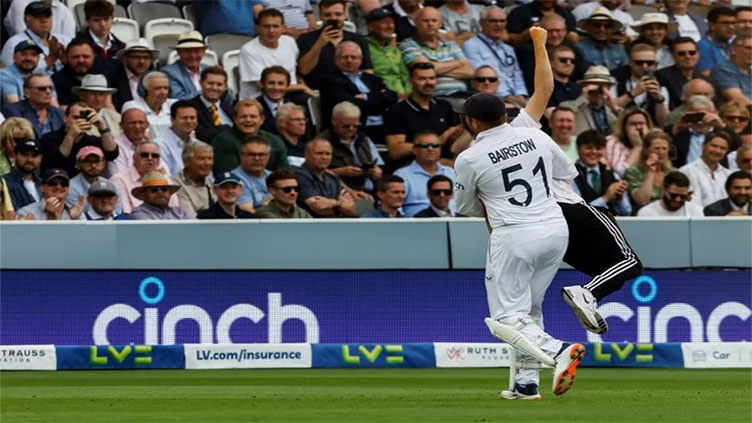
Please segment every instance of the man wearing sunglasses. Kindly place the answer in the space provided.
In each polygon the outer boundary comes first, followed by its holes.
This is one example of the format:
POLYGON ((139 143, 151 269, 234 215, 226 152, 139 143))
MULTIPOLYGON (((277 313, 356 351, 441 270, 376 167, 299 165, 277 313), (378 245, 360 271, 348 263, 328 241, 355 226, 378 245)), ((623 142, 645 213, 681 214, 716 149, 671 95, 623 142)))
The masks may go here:
POLYGON ((242 209, 237 206, 237 201, 242 192, 242 181, 238 176, 231 172, 225 172, 216 177, 212 191, 217 200, 209 207, 198 212, 196 217, 199 219, 244 219, 253 218, 254 214, 242 209))
POLYGON ((131 190, 131 195, 143 203, 135 208, 130 215, 131 219, 136 220, 182 220, 191 219, 192 217, 189 213, 179 206, 170 206, 169 204, 174 195, 181 187, 171 183, 167 176, 157 171, 153 171, 144 175, 141 181, 141 186, 136 187, 131 190))
POLYGON ((611 14, 604 6, 593 11, 588 19, 578 22, 585 29, 586 33, 583 39, 575 44, 579 54, 586 61, 594 65, 606 66, 611 72, 622 66, 628 63, 628 57, 623 46, 610 41, 611 35, 621 29, 622 23, 612 18, 611 14))
MULTIPOLYGON (((152 141, 142 141, 136 148, 133 154, 133 164, 128 168, 112 177, 111 180, 116 184, 123 195, 122 202, 122 209, 123 213, 128 214, 142 203, 143 201, 131 195, 132 190, 136 187, 140 186, 142 178, 147 174, 154 171, 158 171, 164 174, 168 174, 167 170, 162 166, 160 149, 159 145, 152 141)), ((170 206, 179 206, 179 202, 177 196, 170 197, 170 206)))
POLYGON ((582 86, 578 84, 573 80, 572 76, 575 70, 577 59, 575 51, 572 47, 565 45, 560 45, 550 49, 551 63, 554 79, 554 91, 548 105, 550 107, 556 107, 562 102, 575 100, 582 94, 582 86))
POLYGON ((419 218, 446 217, 457 217, 456 213, 448 206, 453 197, 454 193, 453 186, 453 182, 449 177, 442 175, 434 175, 428 180, 427 185, 428 198, 430 203, 429 207, 426 208, 414 215, 414 217, 419 218))
POLYGON ((621 108, 638 107, 645 109, 653 119, 657 126, 661 127, 668 113, 668 92, 666 88, 661 86, 655 75, 657 64, 655 50, 651 45, 639 43, 633 46, 630 52, 629 64, 616 70, 613 74, 617 82, 617 97, 615 101, 616 105, 621 108))
POLYGON ((702 77, 701 75, 695 68, 700 57, 696 42, 688 37, 679 37, 673 43, 670 48, 671 54, 675 64, 656 71, 656 76, 661 86, 667 88, 669 95, 669 107, 671 111, 682 104, 682 91, 685 84, 694 79, 702 77))
POLYGON ((16 211, 17 217, 24 219, 29 214, 33 215, 33 220, 83 220, 83 212, 85 204, 85 197, 81 196, 75 204, 69 208, 66 204, 66 200, 69 193, 69 176, 64 169, 53 168, 45 172, 43 176, 43 182, 41 186, 42 197, 40 200, 30 204, 16 211))
POLYGON ((44 135, 65 126, 64 111, 57 107, 53 94, 55 90, 51 80, 47 75, 32 74, 25 79, 23 86, 24 100, 11 104, 2 102, 2 113, 6 118, 13 117, 21 117, 26 119, 32 124, 37 138, 41 138, 44 135))
POLYGON ((7 63, 6 67, 0 70, 0 85, 3 95, 3 102, 9 104, 15 103, 25 98, 23 90, 24 80, 36 69, 42 50, 33 40, 25 40, 18 43, 15 48, 12 58, 12 63, 7 63))
POLYGON ((686 175, 678 171, 674 171, 665 176, 662 189, 662 198, 651 203, 640 209, 637 214, 638 217, 690 217, 703 216, 702 209, 690 201, 692 194, 689 187, 690 182, 686 175))
POLYGON ((269 192, 272 196, 272 200, 257 210, 255 217, 263 219, 269 218, 274 219, 303 219, 312 218, 310 213, 296 204, 300 189, 296 173, 291 170, 283 169, 272 172, 267 178, 267 185, 269 192))

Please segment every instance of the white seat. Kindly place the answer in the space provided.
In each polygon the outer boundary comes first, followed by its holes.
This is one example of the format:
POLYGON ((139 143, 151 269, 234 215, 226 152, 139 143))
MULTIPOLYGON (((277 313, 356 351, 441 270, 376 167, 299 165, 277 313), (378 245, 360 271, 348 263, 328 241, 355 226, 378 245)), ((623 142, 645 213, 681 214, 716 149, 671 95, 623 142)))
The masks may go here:
POLYGON ((322 120, 321 101, 320 97, 312 96, 308 98, 307 103, 308 109, 311 116, 311 122, 316 129, 317 133, 321 132, 322 126, 322 120))
POLYGON ((234 69, 239 68, 239 58, 240 50, 232 50, 224 53, 221 59, 221 63, 228 76, 227 83, 229 89, 233 91, 236 96, 239 94, 239 81, 236 79, 234 69))
MULTIPOLYGON (((202 59, 201 63, 210 66, 215 66, 219 63, 217 55, 214 51, 207 49, 202 59)), ((179 58, 178 52, 176 50, 172 50, 169 55, 167 62, 168 65, 176 62, 179 58)))
POLYGON ((138 23, 134 20, 126 18, 114 17, 111 31, 118 39, 125 43, 126 43, 130 40, 135 39, 140 37, 139 27, 138 23))
MULTIPOLYGON (((349 21, 345 21, 343 25, 343 29, 346 31, 350 32, 355 33, 357 32, 357 28, 355 24, 355 23, 349 21)), ((321 28, 324 22, 320 20, 316 22, 317 28, 321 28)))
POLYGON ((155 35, 170 34, 180 34, 184 32, 191 31, 194 29, 193 23, 185 19, 169 18, 161 18, 159 19, 154 19, 147 22, 144 29, 144 38, 151 40, 155 35))

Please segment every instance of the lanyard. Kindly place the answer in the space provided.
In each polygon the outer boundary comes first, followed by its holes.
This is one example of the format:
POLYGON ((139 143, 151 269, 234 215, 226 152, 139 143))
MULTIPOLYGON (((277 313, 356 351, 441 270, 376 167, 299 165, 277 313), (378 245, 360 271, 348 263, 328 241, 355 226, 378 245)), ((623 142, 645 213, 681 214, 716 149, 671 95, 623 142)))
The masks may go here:
POLYGON ((509 78, 512 78, 514 74, 514 67, 511 72, 507 72, 506 68, 511 67, 515 64, 515 58, 504 51, 504 60, 498 53, 489 42, 479 35, 477 38, 481 40, 489 49, 496 57, 503 66, 500 70, 509 78))

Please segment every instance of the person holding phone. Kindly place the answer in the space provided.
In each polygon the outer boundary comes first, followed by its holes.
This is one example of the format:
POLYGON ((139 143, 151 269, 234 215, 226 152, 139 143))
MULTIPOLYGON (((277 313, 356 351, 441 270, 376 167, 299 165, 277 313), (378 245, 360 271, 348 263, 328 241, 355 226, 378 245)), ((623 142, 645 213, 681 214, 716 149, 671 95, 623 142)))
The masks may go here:
MULTIPOLYGON (((694 161, 701 157, 702 151, 702 146, 707 135, 715 130, 725 130, 726 124, 717 113, 713 102, 707 98, 699 95, 691 97, 688 102, 686 111, 678 121, 672 126, 672 134, 674 137, 674 144, 676 147, 676 155, 672 160, 674 166, 678 168, 694 161)), ((738 141, 730 147, 733 149, 738 146, 738 141)))
POLYGON ((605 135, 610 135, 618 115, 623 110, 615 103, 612 88, 616 83, 607 68, 603 66, 591 66, 586 72, 583 79, 576 81, 582 88, 582 95, 575 100, 562 102, 559 106, 574 110, 576 115, 576 135, 590 129, 597 129, 605 135))
POLYGON ((669 94, 667 88, 661 86, 655 75, 657 64, 656 54, 654 48, 647 44, 636 44, 631 48, 629 63, 613 72, 617 82, 617 97, 615 101, 618 106, 623 108, 630 107, 640 107, 647 111, 658 126, 662 125, 668 113, 669 94))

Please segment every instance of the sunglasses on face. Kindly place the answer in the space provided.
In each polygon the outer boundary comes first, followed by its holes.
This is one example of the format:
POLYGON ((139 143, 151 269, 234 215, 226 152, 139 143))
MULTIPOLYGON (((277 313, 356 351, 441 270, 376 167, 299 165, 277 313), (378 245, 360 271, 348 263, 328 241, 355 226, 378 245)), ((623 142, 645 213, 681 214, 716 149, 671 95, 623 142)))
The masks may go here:
POLYGON ((453 190, 449 189, 431 189, 431 194, 435 196, 446 195, 444 196, 449 196, 453 195, 453 190))
POLYGON ((148 192, 154 194, 154 193, 158 193, 169 192, 169 188, 167 187, 149 187, 148 190, 148 192))
POLYGON ((687 51, 680 51, 676 52, 677 55, 681 57, 691 56, 695 56, 697 53, 697 51, 695 50, 691 50, 687 51))
POLYGON ((745 122, 749 120, 749 118, 742 116, 741 116, 728 115, 724 116, 724 119, 735 122, 745 122))
POLYGON ((646 60, 635 60, 633 61, 636 65, 641 66, 654 66, 656 63, 656 61, 646 60))
POLYGON ((667 196, 672 199, 677 199, 681 201, 686 201, 687 199, 691 194, 691 193, 686 194, 670 193, 671 192, 667 193, 667 196))
POLYGON ((158 159, 160 158, 160 154, 158 153, 153 153, 143 152, 139 154, 139 157, 144 158, 151 158, 158 159))
POLYGON ((270 153, 243 153, 247 156, 253 158, 262 158, 268 155, 270 153))
POLYGON ((556 59, 563 64, 570 63, 574 64, 575 62, 575 58, 565 57, 560 57, 556 59))
POLYGON ((51 90, 53 89, 51 85, 48 86, 42 86, 30 87, 28 88, 36 90, 39 92, 53 91, 51 90))
POLYGON ((339 124, 340 128, 346 129, 350 129, 357 128, 360 126, 360 123, 357 123, 353 124, 339 124))
POLYGON ((416 144, 417 147, 425 149, 430 147, 433 148, 437 149, 441 147, 442 144, 440 143, 419 143, 421 144, 416 144))
POLYGON ((590 22, 590 26, 600 29, 608 29, 612 26, 611 25, 610 23, 602 23, 590 22))
POLYGON ((46 182, 46 185, 52 187, 62 187, 64 188, 69 186, 69 181, 65 180, 54 180, 46 182))
POLYGON ((299 186, 295 185, 297 186, 290 186, 279 188, 277 188, 281 190, 285 193, 289 193, 288 194, 294 191, 297 192, 299 192, 299 186))
POLYGON ((498 78, 496 77, 475 77, 472 79, 476 82, 481 83, 489 82, 494 83, 498 81, 498 78))

